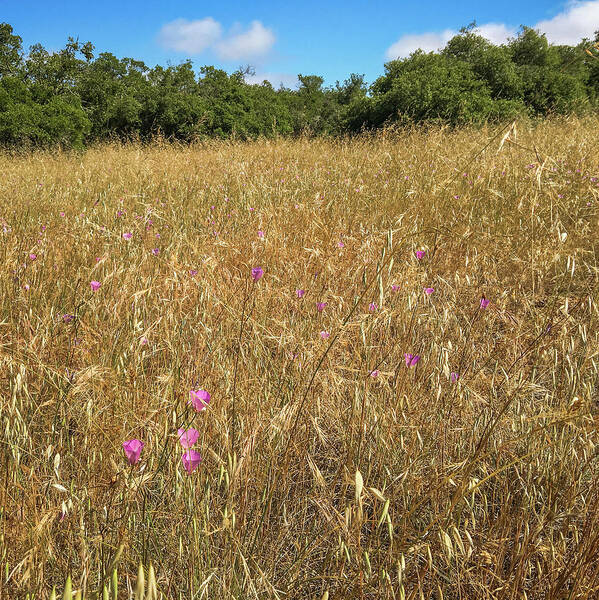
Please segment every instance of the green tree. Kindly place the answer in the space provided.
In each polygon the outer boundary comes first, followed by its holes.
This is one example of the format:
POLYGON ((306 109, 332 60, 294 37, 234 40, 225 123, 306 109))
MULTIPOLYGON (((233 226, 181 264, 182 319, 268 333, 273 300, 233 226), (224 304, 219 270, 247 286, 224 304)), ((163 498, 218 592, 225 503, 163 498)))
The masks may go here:
MULTIPOLYGON (((545 35, 524 26, 517 37, 510 42, 509 47, 513 61, 516 65, 523 84, 523 100, 529 111, 534 114, 540 114, 577 112, 585 109, 588 105, 587 83, 588 75, 583 66, 584 62, 579 62, 574 53, 561 46, 550 46, 545 35)), ((579 49, 573 52, 583 52, 579 49)))
POLYGON ((465 62, 470 66, 475 76, 486 83, 494 99, 522 100, 524 86, 516 65, 512 60, 511 54, 508 48, 504 46, 496 46, 480 35, 479 36, 475 27, 464 28, 461 33, 453 37, 442 51, 443 55, 465 62))
POLYGON ((21 72, 23 65, 22 38, 13 34, 13 28, 7 23, 0 23, 0 77, 12 76, 16 76, 21 72))
POLYGON ((494 100, 490 88, 485 81, 477 77, 471 65, 463 60, 445 54, 427 53, 418 50, 407 59, 391 61, 385 65, 386 74, 375 81, 371 89, 373 98, 365 107, 368 113, 365 120, 370 127, 378 127, 394 121, 436 121, 449 123, 453 125, 483 122, 490 119, 504 118, 517 112, 518 104, 508 100, 494 100))

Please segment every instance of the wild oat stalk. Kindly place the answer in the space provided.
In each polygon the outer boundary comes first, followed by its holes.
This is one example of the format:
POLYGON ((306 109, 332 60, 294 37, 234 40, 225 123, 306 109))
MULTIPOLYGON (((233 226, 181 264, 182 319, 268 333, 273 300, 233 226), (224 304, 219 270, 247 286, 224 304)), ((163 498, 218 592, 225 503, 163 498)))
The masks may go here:
POLYGON ((307 139, 150 146, 106 144, 80 154, 40 152, 0 157, 0 534, 1 588, 12 597, 153 598, 474 598, 482 600, 596 598, 599 594, 597 383, 599 377, 597 312, 599 157, 595 144, 598 119, 570 119, 487 130, 418 129, 343 140, 307 139), (194 410, 188 399, 203 390, 212 395, 205 411, 194 410), (182 459, 180 428, 194 438, 182 459), (251 271, 260 265, 264 276, 252 282, 251 271))

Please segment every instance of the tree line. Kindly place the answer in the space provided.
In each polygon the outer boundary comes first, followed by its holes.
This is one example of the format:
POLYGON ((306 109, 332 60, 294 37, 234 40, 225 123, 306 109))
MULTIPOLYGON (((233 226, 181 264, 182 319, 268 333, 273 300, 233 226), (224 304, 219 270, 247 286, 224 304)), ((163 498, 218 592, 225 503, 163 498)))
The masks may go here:
POLYGON ((149 68, 141 61, 104 52, 94 55, 94 45, 70 38, 63 49, 51 53, 38 43, 23 51, 22 40, 8 23, 0 23, 0 145, 60 145, 77 148, 94 141, 110 139, 150 139, 157 135, 185 141, 206 137, 241 137, 310 134, 338 135, 376 129, 395 123, 439 122, 454 126, 502 120, 522 115, 534 117, 595 111, 599 108, 599 33, 575 46, 550 44, 542 33, 523 26, 515 38, 496 46, 478 34, 475 23, 463 29, 439 52, 416 51, 407 58, 392 60, 384 65, 384 73, 368 87, 363 75, 352 74, 342 83, 326 87, 321 76, 299 74, 297 89, 275 88, 267 81, 253 85, 246 81, 250 68, 241 68, 230 74, 213 66, 204 66, 196 73, 190 60, 174 66, 149 68))

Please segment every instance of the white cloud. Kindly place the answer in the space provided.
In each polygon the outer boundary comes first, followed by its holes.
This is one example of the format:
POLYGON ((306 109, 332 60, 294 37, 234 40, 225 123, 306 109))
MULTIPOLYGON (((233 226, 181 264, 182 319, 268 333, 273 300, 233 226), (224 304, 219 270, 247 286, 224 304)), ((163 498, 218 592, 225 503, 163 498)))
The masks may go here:
POLYGON ((190 54, 199 54, 214 44, 222 36, 222 26, 210 16, 200 20, 188 21, 185 19, 178 19, 164 25, 159 34, 159 42, 166 48, 190 54))
POLYGON ((275 36, 271 29, 264 27, 260 21, 253 21, 250 26, 246 31, 240 31, 232 32, 225 38, 216 44, 216 50, 219 56, 224 60, 236 60, 260 57, 268 53, 275 41, 275 36))
POLYGON ((192 55, 200 54, 208 50, 212 51, 223 60, 246 60, 259 58, 265 56, 277 40, 272 30, 266 27, 260 22, 255 19, 245 31, 240 25, 235 25, 229 33, 223 36, 223 26, 211 17, 190 21, 183 19, 177 19, 164 25, 159 32, 158 41, 165 48, 192 55))
POLYGON ((445 46, 446 43, 455 35, 455 31, 451 30, 445 30, 439 33, 435 32, 431 32, 420 34, 409 34, 402 37, 388 48, 386 54, 387 58, 392 59, 409 56, 409 54, 419 48, 426 52, 436 51, 445 46))
POLYGON ((276 89, 282 85, 288 88, 294 89, 298 86, 299 82, 297 75, 286 73, 258 72, 253 75, 249 75, 245 77, 246 82, 251 85, 260 84, 265 80, 269 81, 273 86, 276 89))
MULTIPOLYGON (((577 44, 583 38, 593 38, 595 30, 599 28, 599 0, 588 0, 584 2, 575 0, 568 3, 564 10, 551 19, 542 20, 531 26, 546 35, 549 42, 556 44, 577 44)), ((401 37, 386 50, 387 59, 403 58, 420 48, 426 52, 434 51, 444 47, 448 40, 458 34, 456 30, 447 29, 441 32, 427 32, 420 34, 409 34, 401 37)), ((503 23, 487 23, 477 27, 479 34, 485 37, 495 44, 501 44, 517 34, 517 28, 503 23)))
POLYGON ((584 2, 572 2, 568 4, 565 11, 548 20, 541 21, 534 26, 534 28, 546 33, 548 40, 553 43, 560 44, 576 44, 583 38, 588 38, 593 39, 595 30, 599 29, 599 0, 591 0, 584 2))
POLYGON ((487 39, 494 44, 498 45, 506 42, 511 37, 515 37, 517 34, 517 29, 514 27, 510 27, 500 23, 487 23, 476 28, 479 34, 487 39))

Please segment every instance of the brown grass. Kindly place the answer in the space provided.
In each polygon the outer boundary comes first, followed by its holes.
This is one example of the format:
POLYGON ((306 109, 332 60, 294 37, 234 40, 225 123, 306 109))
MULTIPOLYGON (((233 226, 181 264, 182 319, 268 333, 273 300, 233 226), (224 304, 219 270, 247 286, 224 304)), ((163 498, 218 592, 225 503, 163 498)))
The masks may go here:
POLYGON ((73 587, 92 597, 111 576, 116 551, 121 598, 133 594, 138 564, 153 564, 163 598, 345 598, 434 599, 596 598, 599 593, 598 337, 597 304, 599 185, 598 119, 552 122, 506 130, 420 130, 345 141, 284 140, 192 146, 100 146, 81 154, 40 153, 0 157, 0 596, 45 598, 72 573, 73 587), (203 463, 191 476, 182 469, 176 429, 196 426, 203 463), (128 467, 120 444, 134 436, 146 442, 139 465, 128 467), (212 392, 209 410, 196 414, 187 403, 190 388, 212 392), (415 369, 404 366, 407 352, 423 356, 415 369), (249 270, 260 264, 265 277, 253 284, 249 270), (416 249, 428 250, 422 262, 413 256, 416 249), (478 308, 482 295, 492 301, 487 309, 478 308), (100 280, 102 287, 92 294, 89 281, 100 280))

